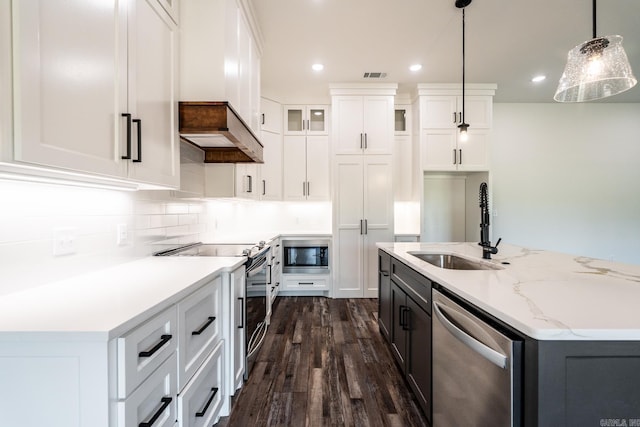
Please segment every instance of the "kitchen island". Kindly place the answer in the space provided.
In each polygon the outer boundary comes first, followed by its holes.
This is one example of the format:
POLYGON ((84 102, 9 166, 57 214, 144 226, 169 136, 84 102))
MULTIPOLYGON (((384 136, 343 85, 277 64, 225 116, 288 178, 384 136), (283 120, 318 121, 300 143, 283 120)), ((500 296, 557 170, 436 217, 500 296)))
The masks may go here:
MULTIPOLYGON (((420 283, 447 295, 521 343, 521 352, 514 354, 514 385, 517 410, 513 424, 527 426, 640 425, 640 405, 640 318, 635 314, 640 295, 640 267, 582 257, 523 248, 505 244, 491 260, 482 260, 482 248, 476 243, 378 243, 381 253, 381 266, 386 255, 390 257, 391 287, 396 286, 397 271, 404 270, 423 278, 420 283), (416 257, 412 253, 451 254, 491 268, 480 270, 456 270, 437 267, 416 257)), ((392 325, 389 334, 390 343, 394 345, 393 328, 412 330, 413 315, 404 313, 401 306, 399 320, 401 328, 397 328, 398 314, 394 312, 388 317, 392 325)), ((433 345, 432 353, 436 358, 438 342, 434 334, 433 344, 430 336, 422 338, 433 345)), ((422 306, 427 316, 431 316, 431 294, 422 306)), ((420 302, 420 296, 407 290, 406 299, 420 302)), ((386 292, 382 285, 385 268, 381 267, 381 292, 386 292)), ((381 301, 396 298, 380 294, 381 301)), ((409 360, 402 368, 410 373, 409 360)), ((434 385, 433 401, 439 399, 434 385)), ((419 345, 421 337, 412 337, 419 345)), ((431 395, 425 401, 430 405, 431 395)), ((430 390, 428 384, 421 389, 430 390)))

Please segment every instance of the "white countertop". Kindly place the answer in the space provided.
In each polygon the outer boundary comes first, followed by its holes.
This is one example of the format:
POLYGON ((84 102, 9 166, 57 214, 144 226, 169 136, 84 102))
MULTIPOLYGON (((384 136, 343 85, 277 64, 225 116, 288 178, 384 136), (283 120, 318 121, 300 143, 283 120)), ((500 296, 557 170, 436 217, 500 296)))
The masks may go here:
POLYGON ((541 340, 640 340, 640 317, 637 313, 640 300, 640 266, 624 264, 539 250, 532 250, 505 244, 499 245, 499 253, 493 256, 490 262, 505 268, 498 270, 479 270, 469 271, 441 269, 410 255, 409 251, 456 254, 464 257, 482 261, 482 248, 476 243, 377 243, 379 247, 454 293, 530 337, 541 340))
POLYGON ((144 319, 158 313, 181 299, 222 272, 234 270, 247 260, 242 257, 149 257, 57 282, 0 297, 0 340, 25 339, 26 333, 33 339, 59 339, 74 340, 78 339, 104 341, 117 337, 144 319))

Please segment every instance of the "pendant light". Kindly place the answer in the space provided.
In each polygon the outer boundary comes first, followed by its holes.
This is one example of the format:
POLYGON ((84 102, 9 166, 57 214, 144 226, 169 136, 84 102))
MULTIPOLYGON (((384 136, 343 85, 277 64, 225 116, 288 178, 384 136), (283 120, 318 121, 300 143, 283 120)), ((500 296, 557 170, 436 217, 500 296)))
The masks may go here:
POLYGON ((637 81, 633 74, 627 57, 622 44, 623 37, 616 35, 602 37, 596 37, 596 0, 593 0, 593 38, 575 47, 569 52, 566 66, 553 99, 559 102, 584 102, 612 96, 630 89, 636 85, 637 81))
POLYGON ((460 135, 460 140, 464 142, 468 140, 468 132, 469 124, 466 123, 465 118, 465 7, 469 5, 472 0, 455 0, 455 6, 462 9, 462 115, 461 119, 462 123, 458 127, 460 135))

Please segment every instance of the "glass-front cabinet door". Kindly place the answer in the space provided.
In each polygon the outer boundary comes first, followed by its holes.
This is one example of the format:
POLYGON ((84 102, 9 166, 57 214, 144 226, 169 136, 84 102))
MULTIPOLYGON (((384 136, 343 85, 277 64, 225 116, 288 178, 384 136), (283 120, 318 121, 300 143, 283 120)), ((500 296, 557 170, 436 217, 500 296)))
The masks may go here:
POLYGON ((324 105, 284 105, 284 129, 285 135, 328 135, 328 106, 324 105))

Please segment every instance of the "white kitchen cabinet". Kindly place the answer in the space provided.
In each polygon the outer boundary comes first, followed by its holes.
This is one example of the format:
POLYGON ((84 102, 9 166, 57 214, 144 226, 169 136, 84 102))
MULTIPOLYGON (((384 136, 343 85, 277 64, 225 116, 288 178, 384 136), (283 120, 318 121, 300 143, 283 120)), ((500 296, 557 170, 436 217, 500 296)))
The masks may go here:
POLYGON ((259 196, 260 200, 278 201, 282 199, 283 167, 283 148, 282 135, 264 131, 262 133, 262 142, 264 146, 263 157, 264 155, 264 163, 259 166, 259 196))
POLYGON ((265 131, 277 134, 282 134, 282 119, 283 115, 282 110, 283 108, 281 104, 268 98, 263 97, 261 100, 261 113, 260 115, 261 131, 265 132, 265 131))
POLYGON ((122 399, 126 398, 142 383, 171 355, 175 353, 177 347, 178 337, 177 316, 175 307, 171 307, 117 339, 118 389, 118 398, 122 399))
POLYGON ((335 156, 334 174, 335 178, 334 197, 334 279, 333 296, 339 298, 351 298, 358 297, 373 298, 377 297, 377 253, 376 242, 393 241, 394 228, 392 172, 392 156, 385 155, 367 156, 358 155, 346 156, 335 156))
POLYGON ((235 197, 243 198, 247 199, 258 200, 261 190, 259 182, 259 165, 255 163, 237 163, 235 166, 235 172, 236 176, 235 183, 235 197))
POLYGON ((465 89, 464 106, 464 121, 469 125, 467 141, 462 141, 459 137, 458 125, 462 124, 463 102, 460 85, 418 84, 420 132, 419 138, 420 164, 421 171, 483 171, 489 169, 489 153, 490 133, 492 125, 492 100, 496 85, 467 85, 465 89))
POLYGON ((313 200, 326 200, 330 199, 329 176, 329 136, 299 136, 285 135, 283 139, 283 164, 284 172, 283 177, 284 201, 313 200))
POLYGON ((119 5, 115 3, 106 6, 84 1, 41 0, 27 3, 16 1, 12 3, 13 24, 14 106, 14 161, 177 188, 179 181, 179 154, 175 90, 177 27, 157 0, 138 0, 119 5))
POLYGON ((280 201, 283 197, 283 150, 282 127, 282 107, 279 103, 266 98, 262 98, 261 103, 261 141, 264 147, 263 156, 264 163, 259 166, 260 183, 259 200, 280 201))
POLYGON ((332 96, 333 140, 334 154, 392 154, 392 140, 394 132, 394 102, 392 96, 382 95, 367 95, 363 96, 355 95, 332 96))
POLYGON ((222 338, 222 278, 218 277, 189 296, 178 304, 178 314, 179 336, 184 338, 178 343, 178 386, 180 390, 184 387, 215 346, 222 338))
POLYGON ((176 357, 174 352, 148 379, 125 400, 118 402, 118 427, 139 426, 149 426, 172 427, 176 419, 177 390, 176 357))
POLYGON ((302 295, 312 293, 319 291, 326 292, 331 289, 331 279, 330 275, 316 275, 312 274, 300 275, 294 275, 288 274, 284 276, 283 285, 283 291, 291 292, 295 292, 295 294, 302 295))
POLYGON ((328 106, 324 105, 283 105, 284 135, 328 135, 328 106))
POLYGON ((412 114, 412 106, 409 104, 396 104, 394 112, 394 140, 393 144, 394 162, 393 171, 394 175, 393 179, 394 185, 394 201, 411 201, 413 196, 413 165, 412 122, 411 118, 412 114))
POLYGON ((224 349, 225 341, 220 341, 210 353, 202 365, 195 374, 193 379, 179 394, 177 403, 178 411, 178 418, 180 427, 205 427, 214 425, 218 420, 224 405, 224 349))

